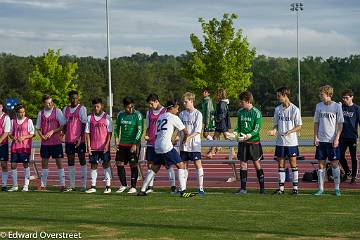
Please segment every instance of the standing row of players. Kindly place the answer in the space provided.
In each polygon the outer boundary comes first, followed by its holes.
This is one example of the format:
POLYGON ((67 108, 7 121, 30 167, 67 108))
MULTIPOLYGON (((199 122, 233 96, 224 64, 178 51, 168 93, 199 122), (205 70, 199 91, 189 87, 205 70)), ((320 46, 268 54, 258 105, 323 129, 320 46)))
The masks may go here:
MULTIPOLYGON (((87 116, 85 107, 78 104, 78 92, 71 92, 69 96, 70 104, 63 112, 53 106, 51 97, 46 94, 43 98, 44 109, 39 112, 36 127, 37 131, 41 138, 41 147, 42 169, 40 190, 46 190, 48 170, 47 165, 50 157, 55 158, 58 169, 60 190, 65 190, 65 174, 62 165, 63 151, 61 141, 61 134, 65 134, 66 152, 68 158, 70 184, 66 191, 75 191, 75 154, 77 152, 81 167, 82 191, 89 193, 96 192, 97 168, 99 163, 103 165, 106 184, 104 193, 111 193, 110 142, 112 131, 111 118, 104 111, 101 99, 97 98, 92 101, 93 113, 87 116), (85 154, 87 148, 91 166, 91 187, 86 191, 86 182, 87 176, 85 154)), ((203 119, 201 112, 194 108, 195 95, 187 92, 183 97, 184 110, 176 117, 180 103, 171 100, 163 108, 156 94, 151 94, 147 99, 150 108, 146 116, 146 139, 148 143, 146 155, 149 170, 139 195, 145 195, 153 190, 153 179, 162 164, 168 169, 171 191, 175 193, 175 175, 172 166, 178 167, 178 173, 181 195, 186 197, 193 196, 185 191, 188 173, 188 160, 194 161, 198 175, 199 187, 198 194, 204 195, 203 183, 204 173, 201 163, 201 136, 203 119), (180 156, 173 147, 176 141, 180 141, 180 156), (179 139, 171 139, 175 128, 179 131, 179 139)), ((316 157, 319 161, 319 188, 317 195, 323 194, 325 160, 329 159, 332 164, 336 195, 340 195, 340 171, 337 159, 346 154, 338 148, 340 136, 347 140, 349 135, 356 140, 360 114, 359 108, 350 101, 353 97, 352 91, 346 90, 343 97, 346 106, 353 107, 346 111, 345 119, 349 118, 342 136, 343 111, 339 105, 331 100, 333 89, 329 86, 322 86, 320 90, 321 103, 317 105, 315 115, 314 142, 317 147, 316 157)), ((274 127, 268 134, 277 136, 275 155, 279 163, 279 188, 275 193, 284 194, 285 170, 285 159, 289 157, 293 175, 293 194, 298 194, 298 171, 295 158, 299 154, 297 136, 302 124, 299 109, 289 101, 290 90, 284 87, 277 90, 277 98, 282 104, 275 108, 274 127)), ((117 192, 128 190, 124 165, 130 163, 131 175, 131 187, 127 193, 137 193, 136 184, 138 176, 138 159, 143 128, 143 120, 140 112, 135 110, 133 100, 128 97, 123 99, 124 110, 119 113, 115 127, 116 163, 121 186, 117 192)), ((260 162, 263 157, 259 134, 262 126, 261 112, 252 105, 254 100, 252 94, 247 91, 239 94, 241 107, 238 113, 238 123, 235 131, 239 145, 238 158, 241 162, 240 176, 241 182, 240 194, 246 194, 247 170, 247 161, 252 160, 256 169, 261 194, 265 192, 264 183, 264 174, 260 162)), ((17 191, 17 163, 23 163, 25 170, 25 181, 23 192, 28 190, 30 172, 28 164, 31 147, 31 140, 35 132, 31 119, 25 118, 25 107, 20 104, 15 107, 17 117, 11 122, 4 112, 0 118, 1 153, 0 158, 3 171, 2 176, 2 191, 6 190, 7 174, 7 139, 9 132, 13 142, 11 148, 11 163, 13 186, 9 191, 17 191)), ((205 118, 205 127, 209 125, 208 118, 205 118)), ((352 144, 350 149, 353 157, 354 148, 352 144)), ((204 91, 204 97, 208 97, 208 91, 204 91)))

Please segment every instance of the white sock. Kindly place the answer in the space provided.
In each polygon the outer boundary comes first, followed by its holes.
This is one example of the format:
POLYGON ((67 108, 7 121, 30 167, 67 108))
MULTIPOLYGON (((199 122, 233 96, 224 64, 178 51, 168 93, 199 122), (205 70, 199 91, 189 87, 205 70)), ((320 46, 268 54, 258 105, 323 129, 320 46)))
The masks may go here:
POLYGON ((69 182, 70 182, 69 184, 70 186, 68 187, 72 188, 75 188, 75 166, 68 166, 69 182))
POLYGON ((12 178, 12 183, 13 187, 18 187, 18 176, 17 169, 13 169, 11 170, 12 178))
POLYGON ((169 181, 171 187, 174 186, 176 186, 175 177, 176 179, 175 172, 173 166, 171 166, 167 169, 169 181))
POLYGON ((293 178, 292 179, 293 185, 293 189, 298 190, 298 181, 299 173, 297 168, 293 168, 292 171, 293 178))
MULTIPOLYGON (((151 178, 153 179, 149 182, 148 186, 150 187, 153 187, 154 183, 154 179, 156 178, 151 178)), ((147 175, 151 174, 149 173, 153 171, 150 169, 148 169, 147 175)))
POLYGON ((185 180, 187 183, 189 171, 187 170, 189 169, 184 169, 184 175, 185 173, 184 177, 185 175, 185 180))
POLYGON ((59 181, 60 186, 65 186, 65 173, 64 168, 60 168, 62 169, 58 169, 58 173, 59 181))
POLYGON ((25 174, 24 179, 25 177, 24 183, 24 187, 28 187, 30 182, 30 168, 28 167, 26 168, 24 168, 25 173, 24 176, 25 174))
POLYGON ((48 169, 42 169, 41 176, 41 187, 46 187, 47 183, 48 173, 48 169))
POLYGON ((197 170, 198 175, 199 189, 201 191, 205 190, 203 189, 203 185, 204 173, 203 168, 201 168, 197 170))
POLYGON ((150 186, 150 183, 153 182, 154 179, 156 174, 153 170, 149 169, 151 170, 148 170, 148 173, 145 179, 141 188, 141 192, 145 192, 148 186, 150 186))
POLYGON ((81 167, 81 177, 82 187, 85 188, 86 188, 87 176, 87 167, 88 166, 84 165, 82 166, 81 167))
POLYGON ((334 180, 334 188, 335 190, 339 190, 340 188, 340 169, 338 165, 336 168, 332 168, 332 172, 334 180))
POLYGON ((104 169, 104 174, 105 178, 106 186, 109 186, 107 187, 111 186, 111 171, 110 167, 104 169))
POLYGON ((324 191, 324 184, 325 174, 325 170, 323 169, 318 169, 318 182, 319 190, 324 191))
POLYGON ((279 171, 279 189, 282 191, 284 191, 284 185, 286 177, 285 169, 284 168, 280 168, 279 171))
POLYGON ((208 140, 213 140, 213 137, 210 135, 209 135, 205 138, 208 140))
POLYGON ((97 169, 91 169, 91 187, 95 187, 96 186, 97 174, 97 169))
POLYGON ((186 182, 185 173, 185 169, 178 169, 178 178, 180 187, 180 191, 182 191, 186 190, 186 182))
POLYGON ((3 170, 2 175, 2 187, 6 187, 7 183, 8 176, 8 172, 6 171, 5 173, 3 170))

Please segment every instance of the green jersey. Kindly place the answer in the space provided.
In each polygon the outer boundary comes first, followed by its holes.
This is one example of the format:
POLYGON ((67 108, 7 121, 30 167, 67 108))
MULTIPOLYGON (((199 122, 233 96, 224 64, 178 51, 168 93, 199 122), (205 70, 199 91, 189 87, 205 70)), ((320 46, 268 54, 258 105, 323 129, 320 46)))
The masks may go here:
POLYGON ((237 123, 237 127, 234 131, 238 133, 249 134, 251 134, 251 138, 246 141, 249 142, 259 142, 260 140, 260 131, 262 127, 262 114, 257 108, 253 107, 249 110, 246 110, 242 108, 238 111, 237 115, 238 119, 237 123))
POLYGON ((213 129, 214 127, 214 108, 213 103, 210 97, 204 97, 202 103, 202 107, 203 123, 208 126, 206 127, 209 129, 213 129))
POLYGON ((114 133, 116 138, 119 138, 119 132, 120 134, 120 144, 128 145, 137 144, 141 139, 144 127, 143 117, 139 111, 135 110, 132 114, 127 114, 124 110, 120 112, 119 113, 117 117, 116 124, 116 125, 114 133))

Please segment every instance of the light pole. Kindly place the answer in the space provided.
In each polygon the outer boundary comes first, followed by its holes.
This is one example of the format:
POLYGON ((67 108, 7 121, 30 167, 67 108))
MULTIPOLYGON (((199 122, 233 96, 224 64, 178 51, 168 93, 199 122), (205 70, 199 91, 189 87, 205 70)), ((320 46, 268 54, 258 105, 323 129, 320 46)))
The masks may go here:
POLYGON ((298 72, 298 99, 300 114, 301 112, 301 89, 300 72, 300 67, 299 50, 299 36, 298 32, 299 18, 299 11, 301 11, 304 9, 302 3, 293 3, 289 6, 291 6, 290 10, 292 11, 296 11, 297 21, 297 54, 298 72))
POLYGON ((109 29, 110 29, 109 17, 108 4, 108 0, 106 0, 106 14, 107 32, 107 51, 108 69, 108 91, 109 97, 108 95, 109 101, 108 99, 109 109, 109 114, 111 118, 113 115, 112 111, 113 103, 113 99, 111 83, 111 64, 110 45, 110 33, 109 29))

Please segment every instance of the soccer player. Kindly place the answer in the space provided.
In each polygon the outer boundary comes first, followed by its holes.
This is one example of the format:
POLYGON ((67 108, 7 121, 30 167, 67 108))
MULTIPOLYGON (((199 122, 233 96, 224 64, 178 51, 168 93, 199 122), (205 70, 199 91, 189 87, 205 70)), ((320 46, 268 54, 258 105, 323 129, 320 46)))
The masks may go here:
MULTIPOLYGON (((148 174, 151 170, 151 168, 155 155, 155 142, 156 138, 157 120, 162 114, 166 113, 166 109, 160 104, 158 95, 154 94, 150 94, 146 100, 149 105, 149 109, 146 114, 146 133, 145 140, 147 140, 146 157, 148 170, 148 174)), ((175 175, 173 167, 165 165, 167 170, 171 189, 171 193, 175 193, 176 189, 175 180, 175 175)), ((153 179, 149 184, 148 188, 145 193, 149 193, 153 192, 153 179)))
POLYGON ((11 124, 9 116, 4 112, 3 111, 4 107, 4 103, 0 100, 0 160, 2 171, 2 185, 1 189, 3 193, 7 191, 7 182, 8 174, 7 163, 9 158, 8 147, 8 136, 10 132, 11 124))
POLYGON ((342 108, 344 119, 343 129, 340 136, 340 152, 341 150, 340 158, 340 162, 346 174, 346 177, 351 175, 351 183, 354 184, 356 183, 357 171, 357 147, 358 131, 358 127, 360 124, 360 107, 353 103, 353 94, 352 90, 348 89, 342 92, 342 97, 343 103, 342 108), (345 158, 345 153, 348 147, 349 147, 350 154, 352 163, 352 171, 350 171, 347 161, 345 158))
POLYGON ((183 131, 184 136, 182 141, 186 142, 188 133, 184 125, 176 114, 178 113, 179 103, 176 99, 171 101, 168 101, 166 107, 167 111, 168 112, 159 117, 157 124, 157 131, 156 136, 155 149, 156 155, 153 162, 151 171, 147 175, 143 183, 141 190, 138 194, 138 196, 146 196, 146 190, 150 182, 151 182, 162 165, 175 165, 178 169, 178 178, 180 186, 180 195, 186 198, 195 196, 193 193, 186 192, 185 165, 180 156, 173 146, 172 137, 175 128, 179 131, 183 131))
POLYGON ((87 174, 85 154, 86 150, 85 139, 85 135, 84 131, 87 120, 87 112, 85 107, 79 104, 78 95, 78 91, 70 91, 68 95, 69 97, 70 105, 65 107, 63 111, 66 123, 64 127, 65 137, 65 151, 67 155, 68 161, 69 187, 66 192, 75 191, 75 156, 76 152, 81 166, 81 176, 82 186, 81 191, 84 192, 86 191, 86 186, 87 174))
POLYGON ((179 117, 186 128, 189 135, 184 142, 184 135, 182 131, 180 134, 180 155, 185 164, 185 177, 187 182, 188 174, 188 162, 189 160, 193 161, 195 166, 197 170, 198 181, 199 187, 198 192, 201 197, 205 195, 203 184, 204 173, 201 162, 201 144, 202 118, 203 118, 201 112, 194 108, 195 94, 188 92, 183 95, 183 102, 185 109, 184 111, 180 112, 179 117))
POLYGON ((334 181, 334 191, 336 196, 341 196, 340 187, 340 170, 338 162, 340 158, 339 141, 340 136, 343 126, 344 119, 342 110, 340 105, 332 100, 333 92, 333 87, 326 85, 319 88, 321 102, 316 105, 314 120, 314 143, 316 147, 316 154, 315 158, 319 161, 318 180, 318 191, 314 194, 318 196, 323 195, 324 191, 324 183, 326 167, 326 160, 331 161, 332 170, 334 181))
MULTIPOLYGON (((215 131, 214 113, 215 111, 212 100, 210 96, 210 90, 206 88, 203 91, 202 110, 204 128, 203 133, 203 137, 208 140, 213 140, 213 138, 210 134, 210 133, 215 131)), ((209 155, 211 151, 210 150, 206 156, 213 157, 209 155)))
POLYGON ((95 98, 92 100, 93 108, 93 113, 88 116, 85 128, 85 136, 89 158, 91 166, 91 187, 85 193, 96 193, 97 168, 99 163, 103 165, 106 187, 105 185, 104 194, 108 194, 111 193, 111 180, 110 157, 110 144, 112 129, 112 121, 110 116, 103 111, 103 104, 101 98, 95 98))
POLYGON ((115 142, 117 150, 116 155, 116 163, 118 171, 118 175, 122 186, 115 192, 120 193, 124 192, 127 188, 126 172, 125 171, 124 165, 130 164, 131 176, 131 187, 127 193, 132 194, 138 193, 136 187, 138 175, 138 160, 139 156, 141 139, 143 132, 143 118, 140 112, 134 109, 134 103, 133 99, 129 97, 124 97, 123 102, 124 110, 119 112, 116 122, 115 133, 115 142))
POLYGON ((11 151, 11 163, 12 183, 12 187, 8 192, 18 191, 18 183, 17 164, 22 162, 24 169, 25 174, 24 179, 25 177, 24 185, 22 191, 24 192, 28 192, 28 190, 30 179, 30 174, 29 161, 31 152, 32 144, 32 139, 35 133, 35 129, 32 120, 25 116, 25 108, 23 104, 17 104, 14 108, 16 114, 16 118, 11 120, 11 126, 10 137, 12 138, 11 151))
POLYGON ((56 108, 53 104, 52 99, 50 95, 45 94, 42 98, 43 109, 38 113, 36 125, 37 132, 41 138, 41 142, 40 155, 42 159, 41 185, 39 189, 41 191, 46 191, 47 182, 48 174, 48 162, 51 157, 55 159, 58 170, 59 181, 60 187, 60 191, 64 191, 65 187, 65 174, 62 162, 63 156, 64 158, 62 144, 60 136, 65 122, 63 115, 60 109, 56 108))
POLYGON ((252 93, 248 91, 240 93, 239 97, 240 101, 241 108, 237 114, 238 119, 237 123, 237 127, 234 131, 242 137, 239 140, 238 148, 238 152, 237 156, 240 161, 241 166, 240 171, 240 175, 241 187, 237 194, 246 194, 247 192, 246 186, 247 182, 247 164, 248 160, 252 160, 255 168, 258 180, 260 187, 260 194, 265 194, 264 179, 264 173, 261 165, 261 161, 263 158, 263 153, 259 134, 262 127, 262 114, 257 108, 253 106, 254 99, 252 93))
POLYGON ((290 94, 290 90, 286 87, 280 87, 276 92, 277 98, 281 104, 275 108, 274 116, 273 120, 274 124, 273 130, 269 131, 269 136, 274 136, 277 134, 275 154, 277 158, 278 163, 279 181, 279 189, 272 194, 284 194, 285 172, 285 160, 289 159, 292 171, 293 177, 293 189, 292 194, 297 195, 298 193, 298 179, 297 156, 299 155, 298 144, 297 132, 300 131, 302 124, 301 116, 299 108, 289 101, 290 94))

